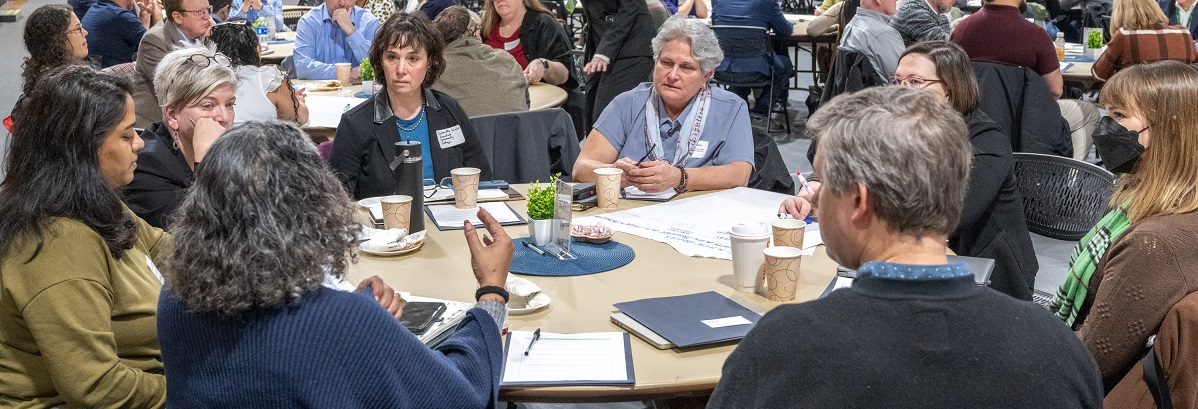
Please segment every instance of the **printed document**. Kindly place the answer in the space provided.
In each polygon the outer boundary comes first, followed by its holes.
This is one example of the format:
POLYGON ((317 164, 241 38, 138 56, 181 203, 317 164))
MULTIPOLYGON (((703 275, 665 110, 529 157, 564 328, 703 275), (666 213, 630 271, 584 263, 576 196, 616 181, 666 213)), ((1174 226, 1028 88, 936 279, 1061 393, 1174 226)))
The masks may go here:
POLYGON ((630 351, 627 334, 622 332, 609 332, 566 334, 542 332, 529 351, 528 347, 534 336, 532 331, 514 331, 510 332, 502 384, 542 385, 627 384, 634 384, 630 351), (523 355, 527 349, 530 355, 523 355))

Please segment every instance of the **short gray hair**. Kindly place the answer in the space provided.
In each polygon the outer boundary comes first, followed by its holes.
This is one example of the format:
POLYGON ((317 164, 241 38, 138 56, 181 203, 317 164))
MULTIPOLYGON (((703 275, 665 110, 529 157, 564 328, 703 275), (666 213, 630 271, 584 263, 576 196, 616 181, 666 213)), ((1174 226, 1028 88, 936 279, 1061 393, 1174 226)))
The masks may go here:
POLYGON ((208 95, 217 87, 225 83, 230 83, 237 88, 237 76, 230 67, 217 63, 210 59, 218 53, 214 50, 206 47, 195 47, 179 49, 168 54, 159 62, 154 75, 154 85, 156 96, 164 112, 167 107, 173 107, 177 109, 191 105, 208 95), (187 61, 195 54, 203 55, 210 58, 208 67, 201 67, 187 61))
POLYGON ((703 20, 691 18, 675 16, 665 21, 652 41, 652 49, 655 62, 659 57, 662 49, 666 43, 678 39, 684 39, 690 44, 693 57, 700 62, 704 74, 713 71, 721 62, 724 58, 724 54, 714 33, 703 20))
POLYGON ((972 150, 961 114, 924 91, 903 87, 873 87, 859 92, 838 96, 816 112, 807 123, 808 132, 819 139, 819 152, 823 154, 824 167, 820 175, 826 188, 835 193, 843 193, 863 185, 869 192, 869 204, 877 215, 896 233, 918 237, 934 234, 950 234, 959 223, 972 157, 972 150))

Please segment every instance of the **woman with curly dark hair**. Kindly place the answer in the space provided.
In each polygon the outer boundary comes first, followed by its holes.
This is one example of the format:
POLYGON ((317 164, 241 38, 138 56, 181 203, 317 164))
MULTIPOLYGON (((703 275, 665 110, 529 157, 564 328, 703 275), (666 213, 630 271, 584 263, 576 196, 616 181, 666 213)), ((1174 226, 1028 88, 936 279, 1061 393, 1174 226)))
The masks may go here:
POLYGON ((469 118, 457 101, 448 95, 430 88, 445 69, 443 54, 444 42, 440 34, 421 11, 410 14, 400 12, 394 15, 379 27, 369 53, 370 62, 382 87, 373 97, 342 115, 329 161, 350 195, 356 199, 394 194, 394 180, 389 166, 395 155, 394 149, 378 149, 380 141, 387 146, 400 141, 421 142, 424 178, 438 180, 447 177, 453 168, 472 167, 482 169, 481 180, 490 180, 491 168, 469 118))
POLYGON ((235 126, 213 145, 173 226, 174 244, 159 305, 159 333, 170 394, 168 406, 257 407, 313 406, 494 408, 502 362, 502 348, 499 327, 506 313, 504 284, 513 253, 512 241, 493 217, 480 209, 479 216, 495 239, 481 243, 472 225, 464 224, 478 285, 477 303, 448 340, 431 350, 366 296, 322 287, 327 277, 343 277, 352 258, 359 226, 352 221, 354 206, 307 137, 296 126, 279 122, 250 122, 235 126))
POLYGON ((142 141, 133 128, 135 117, 129 81, 82 66, 70 66, 50 72, 33 90, 19 119, 38 126, 17 126, 5 180, 0 186, 0 294, 0 329, 0 404, 4 407, 160 407, 165 400, 165 385, 156 337, 155 313, 161 282, 155 265, 168 241, 162 230, 149 226, 122 204, 116 189, 131 181, 142 141))
POLYGON ((26 22, 23 37, 26 48, 31 54, 24 60, 22 77, 23 81, 22 90, 23 96, 19 98, 12 112, 17 113, 24 103, 25 97, 32 92, 39 79, 51 70, 64 65, 83 64, 88 55, 88 50, 86 37, 88 33, 83 27, 70 6, 65 4, 50 4, 39 7, 30 14, 26 22))
POLYGON ((209 39, 216 47, 217 51, 227 56, 238 79, 238 85, 236 90, 235 123, 281 119, 302 125, 307 123, 308 113, 304 95, 295 92, 288 77, 274 65, 262 66, 260 60, 261 47, 255 31, 245 19, 235 18, 212 27, 209 39))

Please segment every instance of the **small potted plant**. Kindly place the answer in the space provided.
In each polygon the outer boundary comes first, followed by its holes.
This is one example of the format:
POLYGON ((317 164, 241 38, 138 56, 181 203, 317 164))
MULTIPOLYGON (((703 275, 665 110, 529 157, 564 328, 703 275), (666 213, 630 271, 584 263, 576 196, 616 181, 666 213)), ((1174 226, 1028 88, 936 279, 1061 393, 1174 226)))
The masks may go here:
POLYGON ((552 241, 554 209, 556 191, 555 187, 559 176, 553 175, 547 185, 541 185, 538 180, 532 183, 527 193, 527 213, 530 220, 529 225, 529 233, 530 239, 536 246, 543 246, 552 241))
POLYGON ((362 93, 368 97, 374 94, 374 71, 369 59, 368 57, 362 60, 360 67, 360 77, 362 81, 362 93))
POLYGON ((1085 28, 1085 39, 1084 56, 1089 59, 1096 60, 1101 53, 1101 50, 1103 46, 1103 34, 1101 28, 1085 28))

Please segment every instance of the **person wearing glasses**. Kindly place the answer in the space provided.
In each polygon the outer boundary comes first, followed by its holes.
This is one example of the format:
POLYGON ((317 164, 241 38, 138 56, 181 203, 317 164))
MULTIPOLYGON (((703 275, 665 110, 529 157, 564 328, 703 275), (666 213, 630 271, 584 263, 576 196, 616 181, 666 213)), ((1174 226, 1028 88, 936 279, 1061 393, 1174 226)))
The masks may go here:
POLYGON ((382 26, 370 50, 369 57, 378 81, 384 86, 371 98, 344 113, 337 129, 329 162, 351 197, 358 199, 395 194, 395 181, 389 165, 395 157, 394 143, 401 141, 421 142, 423 169, 423 179, 441 180, 449 176, 452 168, 473 167, 481 170, 480 180, 491 180, 491 167, 468 116, 453 97, 430 88, 445 69, 442 36, 422 12, 400 13, 394 15, 382 26))
POLYGON ((35 9, 27 19, 23 34, 23 39, 30 56, 25 58, 23 65, 21 94, 12 110, 11 120, 15 123, 17 115, 41 78, 53 69, 66 65, 77 65, 84 64, 89 52, 87 39, 88 31, 84 29, 70 7, 62 4, 48 4, 35 9))
POLYGON ((446 43, 444 54, 446 69, 431 88, 443 92, 455 98, 470 117, 500 113, 529 111, 528 83, 516 60, 508 53, 482 43, 479 37, 479 15, 461 6, 449 6, 437 16, 434 23, 446 43))
POLYGON ((143 35, 160 20, 160 9, 159 2, 155 0, 99 0, 81 20, 83 27, 91 34, 90 49, 90 56, 99 61, 102 69, 118 64, 133 62, 143 35))
POLYGON ((648 193, 695 190, 710 190, 746 186, 754 166, 754 147, 747 104, 736 95, 708 83, 724 56, 714 33, 702 20, 676 16, 668 19, 651 43, 654 57, 653 81, 639 86, 616 97, 596 122, 574 165, 572 175, 578 182, 594 182, 596 168, 618 168, 623 170, 623 184, 648 193))
POLYGON ((117 189, 131 181, 142 140, 133 128, 134 118, 129 81, 82 66, 67 66, 51 72, 32 92, 21 118, 37 125, 17 127, 5 182, 0 187, 0 293, 0 329, 0 407, 25 407, 152 408, 164 405, 166 388, 157 340, 155 313, 162 279, 155 266, 163 258, 166 240, 163 231, 147 224, 122 205, 117 189))
POLYGON ((136 63, 134 98, 136 105, 138 127, 146 127, 151 123, 161 121, 163 104, 159 101, 160 94, 155 93, 156 86, 155 79, 157 67, 165 55, 179 48, 203 46, 210 29, 214 22, 211 17, 212 9, 207 0, 163 0, 167 17, 161 25, 155 26, 145 33, 138 48, 136 63))
POLYGON ((366 9, 356 6, 354 0, 325 0, 323 4, 308 11, 297 23, 296 38, 294 50, 294 61, 297 78, 308 80, 330 80, 336 78, 335 63, 350 63, 352 67, 350 77, 356 80, 360 75, 360 63, 369 55, 380 21, 366 9))
POLYGON ((152 226, 166 228, 175 209, 180 205, 185 194, 194 179, 194 166, 202 161, 211 144, 234 123, 237 77, 227 56, 205 48, 185 48, 170 53, 163 57, 155 76, 156 91, 163 103, 161 109, 162 121, 150 124, 142 134, 146 146, 138 154, 138 166, 133 179, 124 189, 124 198, 130 209, 152 226))
POLYGON ((308 119, 308 110, 304 95, 295 91, 289 78, 274 65, 261 65, 259 40, 248 20, 236 18, 224 23, 213 26, 210 39, 220 53, 228 56, 239 80, 236 92, 235 124, 255 120, 263 121, 278 119, 293 122, 300 125, 306 124, 308 119))

